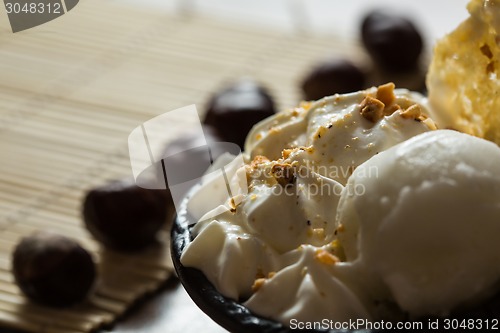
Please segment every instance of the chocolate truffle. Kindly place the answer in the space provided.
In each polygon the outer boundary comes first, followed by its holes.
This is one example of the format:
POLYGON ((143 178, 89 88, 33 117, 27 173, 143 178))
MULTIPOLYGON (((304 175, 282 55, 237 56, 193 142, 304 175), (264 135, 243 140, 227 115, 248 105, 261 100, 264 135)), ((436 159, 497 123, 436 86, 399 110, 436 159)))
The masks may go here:
POLYGON ((312 69, 303 81, 302 86, 303 95, 306 100, 315 100, 338 93, 348 93, 357 91, 363 89, 365 84, 365 75, 362 70, 348 60, 340 59, 335 59, 320 63, 312 69))
POLYGON ((123 180, 112 182, 103 186, 90 190, 85 197, 83 205, 83 216, 86 227, 94 237, 107 247, 119 250, 130 251, 139 250, 155 242, 157 233, 172 216, 172 207, 171 198, 168 190, 152 190, 139 187, 133 181, 123 180))
POLYGON ((92 286, 96 277, 96 271, 94 263, 90 254, 75 241, 63 236, 47 232, 39 232, 22 239, 15 249, 13 255, 13 264, 12 268, 15 279, 20 288, 27 297, 34 301, 47 305, 59 307, 69 306, 79 302, 85 298, 92 286))
POLYGON ((213 126, 224 141, 236 143, 242 148, 247 135, 253 125, 275 113, 275 107, 273 99, 267 89, 250 79, 242 79, 227 86, 214 94, 209 101, 206 112, 204 123, 213 126))
POLYGON ((362 41, 369 54, 376 65, 382 67, 384 70, 394 72, 408 71, 416 68, 423 48, 423 41, 420 33, 414 23, 409 19, 387 11, 380 10, 376 10, 367 14, 362 22, 361 31, 362 41))

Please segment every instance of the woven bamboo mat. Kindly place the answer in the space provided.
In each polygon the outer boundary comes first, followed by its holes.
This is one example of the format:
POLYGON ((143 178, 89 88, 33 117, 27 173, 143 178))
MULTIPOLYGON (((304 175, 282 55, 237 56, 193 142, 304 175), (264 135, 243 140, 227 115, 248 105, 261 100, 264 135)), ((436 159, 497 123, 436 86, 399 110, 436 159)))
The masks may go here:
MULTIPOLYGON (((285 34, 248 26, 229 25, 201 17, 167 14, 115 2, 86 0, 67 14, 42 26, 19 33, 12 34, 4 12, 0 13, 0 314, 0 327, 10 327, 33 332, 86 332, 113 322, 136 300, 146 293, 154 291, 173 274, 167 246, 168 234, 163 234, 166 246, 133 256, 103 251, 82 226, 80 208, 85 191, 108 180, 131 176, 127 144, 128 134, 143 122, 169 110, 195 103, 200 111, 211 92, 229 79, 242 76, 251 76, 264 83, 272 90, 280 107, 293 106, 299 100, 298 81, 314 62, 331 54, 359 54, 356 45, 330 37, 285 34), (55 310, 30 303, 20 293, 10 273, 10 253, 20 237, 41 229, 49 229, 73 237, 93 253, 99 264, 99 280, 96 290, 85 303, 67 310, 55 310)), ((180 120, 176 131, 165 132, 165 142, 182 133, 191 125, 180 120)))

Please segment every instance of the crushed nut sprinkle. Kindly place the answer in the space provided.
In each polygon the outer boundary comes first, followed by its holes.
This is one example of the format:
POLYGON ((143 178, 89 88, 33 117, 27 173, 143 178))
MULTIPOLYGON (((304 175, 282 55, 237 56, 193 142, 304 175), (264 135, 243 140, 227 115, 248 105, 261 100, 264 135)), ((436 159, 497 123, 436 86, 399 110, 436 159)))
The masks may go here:
POLYGON ((393 114, 394 112, 402 110, 401 106, 398 104, 394 104, 390 106, 385 108, 384 113, 384 115, 389 116, 393 114))
POLYGON ((315 254, 315 259, 319 261, 321 263, 328 265, 333 265, 339 262, 340 262, 339 258, 335 256, 327 251, 323 249, 318 249, 315 254))
POLYGON ((254 293, 261 289, 264 284, 265 284, 267 280, 273 278, 276 274, 276 272, 269 272, 266 278, 262 271, 260 271, 256 274, 256 278, 251 288, 254 293))
POLYGON ((385 106, 389 106, 394 103, 394 102, 396 98, 395 93, 394 95, 395 84, 391 82, 388 83, 383 85, 381 85, 377 88, 376 99, 380 100, 385 106))
POLYGON ((421 116, 422 112, 420 105, 417 104, 413 104, 405 110, 401 112, 401 116, 406 119, 417 119, 421 116))
POLYGON ((370 96, 366 96, 360 105, 361 109, 360 110, 362 116, 366 119, 374 123, 380 120, 383 116, 385 104, 379 100, 370 96))
POLYGON ((293 149, 284 149, 282 152, 282 157, 283 159, 287 159, 293 151, 293 149))
POLYGON ((255 280, 251 288, 254 293, 261 289, 264 284, 265 284, 266 280, 265 278, 259 278, 255 280))
POLYGON ((270 162, 270 160, 266 157, 261 155, 257 155, 252 161, 251 163, 251 167, 254 168, 258 166, 258 165, 263 163, 270 162))
POLYGON ((291 184, 295 181, 296 176, 295 173, 296 171, 294 167, 290 164, 276 164, 272 167, 271 171, 274 177, 279 184, 284 187, 291 184))

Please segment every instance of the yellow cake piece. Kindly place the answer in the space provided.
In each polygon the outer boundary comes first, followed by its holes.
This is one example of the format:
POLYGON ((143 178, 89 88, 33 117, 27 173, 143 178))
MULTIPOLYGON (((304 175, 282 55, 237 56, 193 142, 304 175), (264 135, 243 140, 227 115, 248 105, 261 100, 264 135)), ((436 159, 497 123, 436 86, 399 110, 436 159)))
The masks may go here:
POLYGON ((427 79, 427 84, 429 92, 429 101, 436 113, 432 116, 441 128, 452 128, 490 140, 500 144, 500 93, 500 82, 498 77, 500 53, 499 45, 500 41, 500 0, 472 0, 468 5, 470 17, 466 20, 456 29, 437 43, 427 79))

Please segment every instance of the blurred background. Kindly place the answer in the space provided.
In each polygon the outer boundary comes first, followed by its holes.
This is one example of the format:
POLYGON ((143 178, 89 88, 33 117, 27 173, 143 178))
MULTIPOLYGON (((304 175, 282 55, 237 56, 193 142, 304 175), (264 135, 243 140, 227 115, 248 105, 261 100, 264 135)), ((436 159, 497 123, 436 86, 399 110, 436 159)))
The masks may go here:
MULTIPOLYGON (((82 201, 88 191, 113 179, 131 177, 127 140, 131 131, 146 121, 170 110, 196 103, 202 121, 208 110, 219 114, 213 97, 244 76, 265 89, 276 110, 292 107, 318 92, 316 87, 306 92, 306 83, 333 80, 327 70, 326 79, 322 75, 321 63, 340 60, 349 62, 364 75, 358 89, 394 80, 400 86, 425 92, 423 81, 434 42, 467 17, 466 0, 380 0, 271 0, 239 1, 231 0, 85 0, 61 17, 31 29, 13 34, 5 9, 0 11, 0 326, 32 332, 84 332, 118 321, 113 330, 123 332, 224 332, 198 309, 174 279, 168 253, 168 226, 162 235, 163 247, 132 255, 106 251, 83 226, 81 209, 82 201), (10 272, 12 250, 21 237, 41 229, 49 229, 75 238, 94 254, 101 273, 96 290, 85 303, 73 309, 55 310, 28 302, 16 285, 10 272), (409 20, 423 40, 423 46, 413 67, 401 70, 379 66, 368 46, 361 33, 361 22, 374 8, 393 15, 387 8, 394 10, 397 16, 409 20), (129 310, 138 298, 143 300, 129 310), (109 260, 116 265, 103 266, 109 260)), ((180 119, 176 125, 164 133, 164 145, 186 135, 194 124, 192 119, 180 119)), ((223 119, 206 121, 219 132, 226 125, 223 119)), ((403 43, 392 50, 403 57, 409 53, 409 47, 403 43)), ((333 68, 333 73, 346 72, 343 66, 333 68)), ((348 80, 341 79, 336 89, 341 89, 348 80)))

